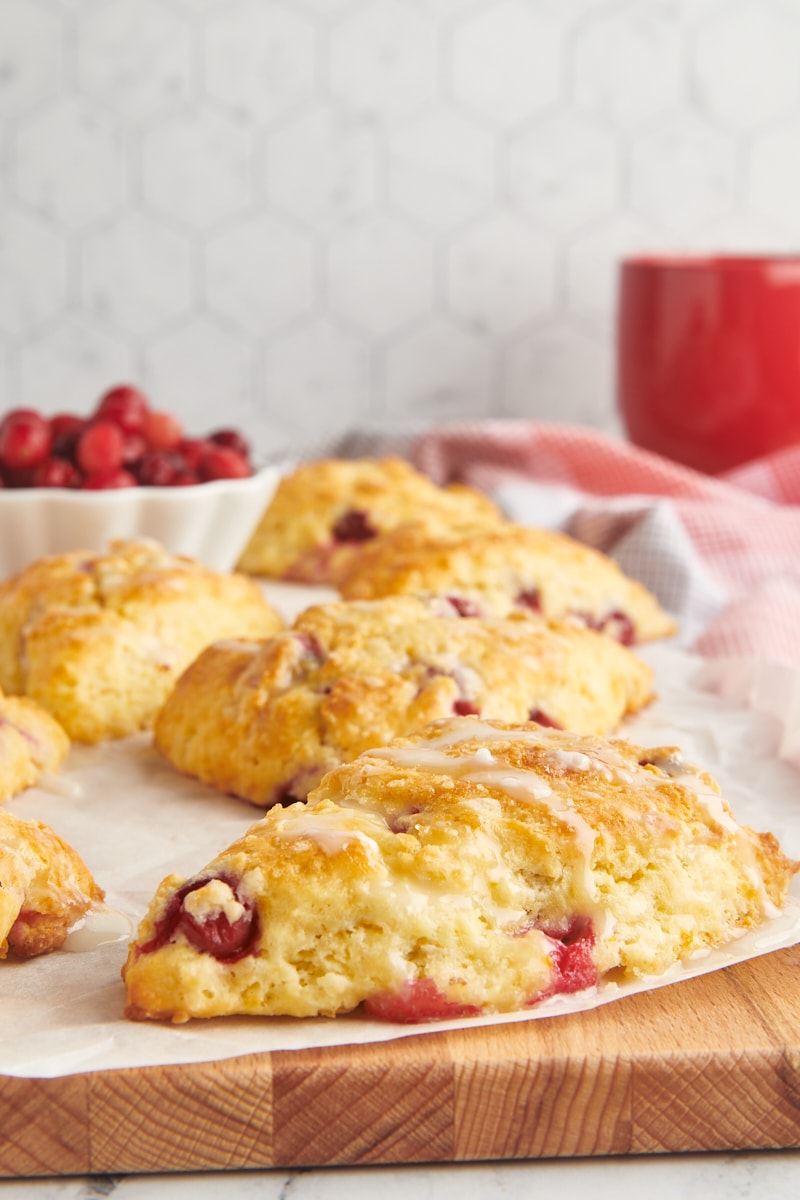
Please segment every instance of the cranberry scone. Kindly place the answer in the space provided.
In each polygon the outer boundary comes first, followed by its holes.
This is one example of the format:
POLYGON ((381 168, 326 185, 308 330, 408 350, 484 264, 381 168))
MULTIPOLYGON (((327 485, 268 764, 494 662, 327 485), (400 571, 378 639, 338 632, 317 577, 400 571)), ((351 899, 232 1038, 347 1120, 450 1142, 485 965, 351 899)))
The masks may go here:
POLYGON ((429 536, 416 529, 401 529, 368 547, 339 582, 340 593, 347 599, 367 599, 397 594, 416 593, 446 595, 469 615, 504 615, 515 610, 533 611, 551 618, 577 620, 628 645, 673 634, 677 626, 648 589, 624 573, 611 558, 561 533, 506 522, 496 528, 429 536))
POLYGON ((28 696, 50 712, 74 740, 90 743, 129 735, 148 728, 178 676, 199 652, 213 640, 230 636, 267 637, 284 627, 282 619, 265 600, 257 583, 243 575, 217 573, 192 559, 171 554, 154 541, 142 540, 112 543, 108 553, 74 552, 40 559, 0 586, 0 685, 7 693, 28 696))
POLYGON ((23 697, 6 696, 0 691, 0 803, 35 784, 45 772, 57 772, 69 752, 70 740, 60 724, 36 702, 23 697))
POLYGON ((412 523, 433 536, 454 527, 477 528, 502 522, 503 514, 486 495, 460 484, 439 487, 404 460, 391 456, 377 459, 324 459, 302 464, 281 480, 275 494, 238 562, 238 569, 252 574, 312 584, 336 584, 340 576, 359 556, 364 544, 398 527, 412 523))
POLYGON ((492 619, 464 618, 444 599, 401 596, 368 602, 342 602, 310 607, 297 618, 291 630, 261 642, 227 640, 210 646, 186 669, 155 719, 154 737, 157 747, 176 768, 212 786, 262 806, 302 800, 327 770, 367 749, 442 717, 471 714, 512 721, 533 720, 582 732, 609 732, 652 699, 652 669, 619 643, 584 628, 549 622, 531 615, 492 619))
POLYGON ((38 821, 26 821, 0 810, 0 960, 11 954, 26 959, 61 947, 68 932, 104 895, 78 853, 48 826, 38 821))
POLYGON ((464 717, 435 723, 329 772, 305 804, 273 808, 237 841, 187 881, 173 876, 161 882, 123 967, 129 1017, 173 1020, 239 1014, 331 1016, 358 1008, 377 1018, 406 1022, 522 1010, 549 996, 661 973, 687 957, 724 944, 778 912, 798 864, 785 857, 775 838, 738 824, 710 775, 681 761, 679 751, 542 728, 464 717))

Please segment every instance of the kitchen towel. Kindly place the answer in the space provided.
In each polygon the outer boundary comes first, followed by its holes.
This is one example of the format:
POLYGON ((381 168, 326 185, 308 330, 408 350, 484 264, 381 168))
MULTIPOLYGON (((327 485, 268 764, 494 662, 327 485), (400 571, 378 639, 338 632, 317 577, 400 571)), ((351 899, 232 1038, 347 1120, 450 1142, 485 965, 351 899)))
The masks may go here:
POLYGON ((800 668, 800 446, 791 447, 718 476, 710 477, 590 428, 516 420, 488 420, 433 428, 419 435, 409 447, 408 457, 439 484, 456 481, 472 484, 495 496, 510 518, 521 523, 559 529, 612 556, 628 574, 643 581, 680 623, 677 645, 709 657, 749 657, 800 668))

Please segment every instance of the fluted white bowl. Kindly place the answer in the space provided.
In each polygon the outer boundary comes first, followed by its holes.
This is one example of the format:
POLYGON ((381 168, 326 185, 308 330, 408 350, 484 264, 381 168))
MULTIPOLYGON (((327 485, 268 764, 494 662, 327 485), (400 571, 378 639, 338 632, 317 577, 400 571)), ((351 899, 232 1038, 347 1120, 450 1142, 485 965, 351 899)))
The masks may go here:
POLYGON ((152 538, 174 553, 188 555, 219 571, 232 570, 275 491, 284 469, 281 464, 270 464, 247 478, 219 480, 185 487, 134 487, 94 492, 56 488, 0 489, 0 578, 6 579, 41 557, 74 550, 105 551, 113 539, 152 538))

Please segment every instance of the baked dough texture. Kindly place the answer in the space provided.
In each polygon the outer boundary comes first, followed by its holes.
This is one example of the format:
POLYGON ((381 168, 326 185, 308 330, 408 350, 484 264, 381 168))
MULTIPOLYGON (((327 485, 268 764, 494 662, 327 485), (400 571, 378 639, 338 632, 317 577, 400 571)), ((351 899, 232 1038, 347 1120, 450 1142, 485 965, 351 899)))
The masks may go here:
POLYGON ((150 727, 156 712, 181 672, 204 647, 217 638, 236 635, 266 637, 283 628, 283 621, 263 597, 257 583, 242 575, 216 573, 192 559, 172 555, 153 540, 115 541, 107 553, 74 552, 41 559, 0 586, 0 685, 7 693, 30 696, 57 719, 72 739, 88 743, 125 736, 150 727))
POLYGON ((37 703, 26 698, 5 696, 0 691, 0 802, 8 799, 36 783, 44 772, 57 772, 69 752, 70 741, 60 724, 37 703))
POLYGON ((87 913, 93 904, 102 900, 104 895, 77 852, 48 826, 38 821, 26 821, 0 810, 0 960, 11 954, 26 959, 61 947, 69 929, 87 913))
POLYGON ((313 584, 335 584, 370 541, 401 526, 413 524, 431 536, 455 528, 477 528, 500 523, 505 519, 493 501, 473 488, 457 484, 439 487, 400 457, 372 459, 324 459, 302 464, 283 478, 238 563, 238 569, 258 575, 313 584))
POLYGON ((159 886, 123 967, 129 1017, 173 1020, 241 1013, 303 1017, 349 1012, 363 1003, 366 1013, 391 1021, 416 1021, 523 1009, 554 993, 580 991, 610 981, 657 976, 679 961, 730 941, 778 912, 798 864, 786 858, 772 834, 758 834, 736 822, 711 776, 682 762, 679 751, 542 728, 462 717, 436 723, 329 772, 304 805, 277 806, 187 882, 172 875, 159 886))
POLYGON ((444 599, 403 596, 368 602, 342 602, 310 607, 298 617, 292 629, 262 642, 224 641, 207 648, 185 671, 155 719, 154 742, 176 768, 214 787, 262 806, 302 799, 329 769, 363 751, 445 716, 475 714, 512 721, 532 719, 582 732, 608 732, 652 699, 652 670, 631 651, 601 634, 529 615, 493 619, 461 618, 456 608, 444 599))
POLYGON ((578 620, 627 644, 668 636, 676 631, 675 623, 648 589, 625 574, 611 558, 561 533, 506 522, 492 529, 428 536, 415 529, 402 529, 365 548, 358 561, 352 563, 338 587, 347 599, 366 599, 398 594, 415 593, 447 595, 471 615, 505 615, 517 609, 535 611, 549 618, 578 620))

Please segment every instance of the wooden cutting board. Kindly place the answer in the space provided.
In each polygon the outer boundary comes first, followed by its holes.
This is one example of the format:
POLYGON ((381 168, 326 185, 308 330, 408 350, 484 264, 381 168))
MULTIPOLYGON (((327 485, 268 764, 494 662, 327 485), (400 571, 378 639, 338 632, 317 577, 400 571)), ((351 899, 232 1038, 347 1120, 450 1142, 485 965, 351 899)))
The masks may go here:
POLYGON ((588 1012, 498 1026, 428 1034, 368 1045, 270 1053, 200 1064, 96 1072, 49 1080, 0 1077, 0 1173, 3 1177, 367 1164, 392 1164, 800 1146, 800 945, 714 973, 627 998, 588 1012))

